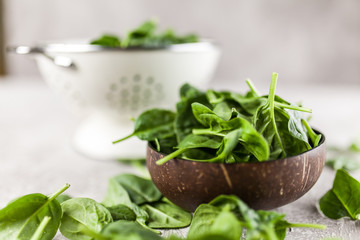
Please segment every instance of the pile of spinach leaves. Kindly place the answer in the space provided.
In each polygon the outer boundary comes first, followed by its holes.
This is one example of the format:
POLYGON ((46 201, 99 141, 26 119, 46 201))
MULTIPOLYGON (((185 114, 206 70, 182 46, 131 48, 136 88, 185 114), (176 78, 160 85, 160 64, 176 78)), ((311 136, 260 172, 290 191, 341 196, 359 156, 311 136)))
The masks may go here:
POLYGON ((144 21, 140 26, 135 29, 128 32, 124 38, 120 38, 114 35, 108 34, 103 35, 97 39, 93 40, 90 44, 103 46, 108 47, 134 48, 160 48, 168 46, 174 44, 189 43, 198 42, 198 37, 194 34, 190 34, 182 36, 177 35, 172 29, 168 29, 160 33, 157 33, 157 25, 154 20, 144 21))
POLYGON ((196 209, 194 216, 173 204, 163 197, 151 180, 143 178, 130 174, 122 174, 109 179, 108 189, 102 204, 90 198, 73 198, 62 193, 70 186, 67 184, 53 195, 47 196, 38 193, 26 195, 10 202, 7 206, 0 210, 0 239, 52 240, 58 230, 69 240, 88 240, 92 239, 103 240, 204 240, 210 239, 223 240, 238 240, 242 239, 251 240, 259 239, 270 240, 283 240, 289 227, 306 227, 324 229, 324 225, 308 224, 296 224, 287 222, 282 215, 275 212, 265 211, 255 211, 251 209, 236 196, 219 196, 208 204, 202 204, 196 209), (182 228, 190 225, 190 230, 185 238, 174 235, 162 237, 157 229, 167 229, 182 228))
POLYGON ((290 223, 284 219, 285 215, 276 212, 260 210, 256 211, 250 208, 242 201, 238 197, 231 195, 220 195, 213 200, 208 204, 203 204, 198 207, 195 212, 193 218, 187 237, 187 239, 196 240, 216 239, 223 240, 237 240, 241 239, 252 240, 276 240, 285 239, 287 229, 296 227, 325 229, 327 226, 315 224, 290 223))
POLYGON ((310 109, 291 104, 275 94, 278 74, 273 72, 268 95, 261 95, 251 81, 246 81, 251 90, 244 94, 226 91, 209 90, 205 92, 199 90, 187 84, 183 85, 180 90, 180 100, 176 105, 176 112, 160 109, 153 109, 145 111, 136 119, 133 133, 113 143, 120 142, 130 137, 135 136, 142 140, 148 141, 160 152, 168 155, 157 161, 157 164, 162 164, 173 158, 179 158, 196 161, 224 163, 232 163, 262 161, 277 159, 296 155, 316 147, 320 143, 321 135, 314 132, 301 112, 311 113, 310 109))
POLYGON ((0 239, 49 240, 53 239, 58 230, 67 238, 71 240, 94 239, 104 240, 119 239, 161 239, 158 229, 173 229, 186 227, 190 225, 192 217, 190 213, 173 204, 163 197, 151 180, 130 174, 122 174, 109 179, 108 189, 102 204, 90 198, 73 198, 62 193, 70 186, 68 184, 55 193, 49 196, 38 193, 26 195, 12 201, 0 211, 0 239))

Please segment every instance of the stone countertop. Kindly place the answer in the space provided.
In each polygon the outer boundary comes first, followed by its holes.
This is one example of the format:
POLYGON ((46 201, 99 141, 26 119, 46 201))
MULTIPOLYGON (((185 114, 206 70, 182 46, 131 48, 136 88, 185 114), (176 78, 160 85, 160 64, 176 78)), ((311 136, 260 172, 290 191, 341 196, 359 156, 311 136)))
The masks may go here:
MULTIPOLYGON (((115 162, 91 160, 77 153, 70 144, 72 135, 80 121, 71 114, 59 98, 40 79, 21 77, 10 77, 0 80, 0 207, 4 207, 10 200, 25 194, 36 192, 47 194, 54 192, 66 183, 72 184, 66 193, 75 197, 89 197, 101 202, 106 190, 108 178, 120 173, 138 173, 135 168, 115 162)), ((303 105, 313 109, 312 125, 326 134, 328 145, 346 145, 360 134, 360 127, 358 123, 360 116, 360 87, 335 85, 321 86, 290 86, 279 82, 277 93, 284 98, 295 102, 305 98, 303 105)), ((326 230, 303 229, 294 229, 287 234, 287 239, 319 239, 333 237, 339 237, 343 239, 357 239, 360 234, 360 228, 357 223, 344 219, 336 221, 328 219, 319 213, 317 205, 319 198, 331 188, 335 172, 329 168, 325 167, 320 179, 310 191, 297 201, 274 210, 286 214, 287 221, 324 224, 328 226, 326 230)), ((233 84, 216 82, 212 85, 216 88, 233 89, 233 84)), ((353 176, 359 179, 360 173, 356 171, 353 176)), ((61 236, 57 235, 55 239, 65 239, 61 236)))

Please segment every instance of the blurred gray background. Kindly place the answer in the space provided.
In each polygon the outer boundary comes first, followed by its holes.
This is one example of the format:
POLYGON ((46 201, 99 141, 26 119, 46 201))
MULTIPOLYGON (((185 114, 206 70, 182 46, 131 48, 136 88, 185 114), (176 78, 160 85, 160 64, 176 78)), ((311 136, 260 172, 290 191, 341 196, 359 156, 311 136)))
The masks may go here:
MULTIPOLYGON (((241 0, 184 0, 180 1, 168 0, 134 0, 128 1, 100 0, 1 0, 3 4, 4 33, 0 38, 4 38, 4 45, 35 44, 39 41, 72 38, 94 38, 104 33, 114 33, 120 35, 128 30, 137 26, 143 21, 152 17, 157 17, 161 28, 172 27, 180 33, 196 32, 202 37, 213 38, 222 46, 223 54, 213 81, 237 81, 249 77, 257 82, 268 82, 273 71, 279 72, 283 82, 291 83, 323 83, 360 84, 360 0, 307 0, 299 1, 277 0, 270 1, 262 0, 245 1, 241 0)), ((5 64, 7 73, 11 75, 39 75, 35 62, 24 56, 5 54, 5 64)))

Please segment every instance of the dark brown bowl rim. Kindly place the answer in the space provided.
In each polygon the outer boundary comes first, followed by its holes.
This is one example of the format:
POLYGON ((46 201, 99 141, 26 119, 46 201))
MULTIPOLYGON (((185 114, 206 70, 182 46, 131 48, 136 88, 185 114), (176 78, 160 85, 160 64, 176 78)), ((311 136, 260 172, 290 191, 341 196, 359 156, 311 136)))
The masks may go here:
MULTIPOLYGON (((281 161, 288 159, 299 157, 299 156, 307 154, 307 153, 316 149, 320 147, 324 144, 326 139, 324 134, 321 132, 315 129, 313 129, 317 134, 321 134, 321 138, 319 144, 315 147, 311 149, 296 155, 290 156, 283 158, 271 160, 268 160, 260 162, 253 162, 233 163, 220 163, 206 162, 190 160, 178 158, 174 158, 168 161, 174 160, 181 161, 183 161, 194 162, 198 164, 207 164, 222 165, 220 164, 227 165, 250 165, 265 164, 269 164, 274 162, 281 161)), ((147 146, 153 150, 154 151, 165 156, 169 154, 161 153, 163 152, 158 152, 151 144, 149 141, 147 146)))

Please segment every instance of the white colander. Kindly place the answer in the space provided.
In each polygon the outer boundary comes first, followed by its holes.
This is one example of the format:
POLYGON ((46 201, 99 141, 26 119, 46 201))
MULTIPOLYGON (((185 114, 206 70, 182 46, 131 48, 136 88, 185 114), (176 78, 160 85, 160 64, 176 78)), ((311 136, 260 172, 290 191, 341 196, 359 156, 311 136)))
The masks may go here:
POLYGON ((130 119, 147 109, 155 107, 173 109, 178 98, 178 91, 181 85, 187 82, 198 87, 204 87, 212 77, 218 62, 220 51, 217 46, 208 41, 204 42, 173 45, 165 48, 148 50, 140 49, 127 50, 114 48, 108 48, 82 43, 50 43, 34 47, 20 46, 9 49, 19 54, 31 54, 36 59, 40 71, 48 85, 64 98, 74 112, 85 118, 74 134, 73 142, 76 150, 92 158, 103 160, 110 160, 120 158, 135 158, 145 156, 145 143, 134 138, 118 144, 113 145, 112 141, 132 133, 133 123, 130 119))

